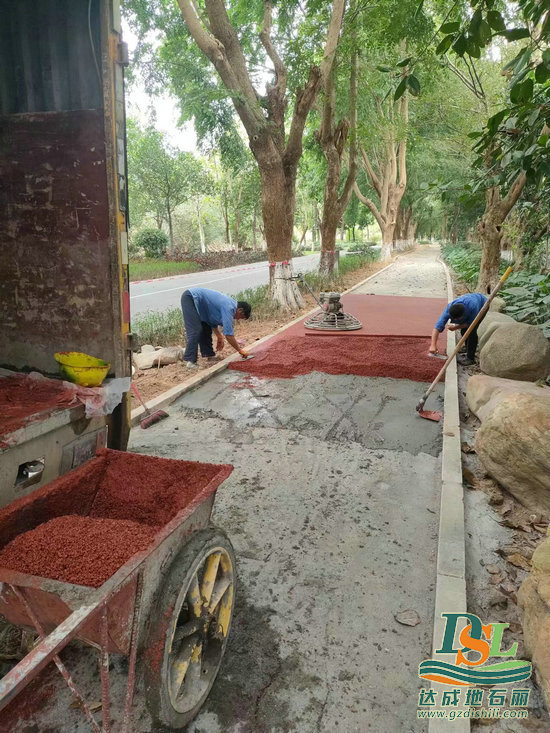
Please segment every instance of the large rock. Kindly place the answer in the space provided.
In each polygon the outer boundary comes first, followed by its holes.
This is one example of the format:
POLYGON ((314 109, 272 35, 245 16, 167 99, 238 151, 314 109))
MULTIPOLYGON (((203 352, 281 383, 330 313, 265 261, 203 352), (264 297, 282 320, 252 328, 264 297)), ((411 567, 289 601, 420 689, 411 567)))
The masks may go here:
POLYGON ((502 313, 489 311, 478 327, 479 348, 482 348, 497 328, 506 323, 516 323, 512 317, 502 313))
POLYGON ((534 383, 488 376, 483 374, 478 374, 470 377, 467 383, 466 399, 469 409, 483 422, 505 398, 514 393, 531 394, 537 399, 550 399, 550 387, 544 386, 534 383))
POLYGON ((489 308, 490 312, 501 312, 504 308, 506 304, 505 300, 501 297, 495 296, 492 301, 489 308))
POLYGON ((480 367, 483 372, 491 376, 528 381, 533 381, 546 378, 550 372, 550 344, 543 334, 541 329, 536 326, 520 323, 503 323, 492 334, 480 350, 480 367))
POLYGON ((550 539, 546 539, 537 549, 533 556, 533 571, 523 583, 518 593, 518 603, 522 611, 523 633, 527 653, 534 663, 537 681, 543 692, 548 707, 550 707, 550 539))
POLYGON ((513 394, 504 398, 482 424, 476 435, 476 451, 487 472, 500 483, 524 505, 535 512, 540 512, 550 515, 550 400, 547 396, 539 397, 529 394, 513 394))
POLYGON ((151 348, 142 348, 142 352, 133 354, 133 362, 137 369, 144 370, 154 367, 163 366, 175 363, 183 359, 184 351, 181 347, 173 346, 175 347, 162 347, 150 349, 151 348))

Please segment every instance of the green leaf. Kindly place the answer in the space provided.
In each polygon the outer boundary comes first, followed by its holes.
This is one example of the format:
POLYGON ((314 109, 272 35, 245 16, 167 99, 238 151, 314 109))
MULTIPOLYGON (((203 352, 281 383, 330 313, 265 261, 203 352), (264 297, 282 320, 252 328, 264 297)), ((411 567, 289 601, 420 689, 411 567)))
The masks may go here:
POLYGON ((500 124, 508 113, 508 109, 503 109, 498 112, 490 118, 487 122, 487 127, 492 134, 496 133, 500 124))
POLYGON ((396 89, 394 95, 394 101, 396 101, 403 95, 407 88, 407 78, 409 77, 404 77, 399 84, 396 89))
POLYGON ((459 30, 461 25, 460 21, 453 21, 451 22, 447 22, 441 25, 438 31, 445 33, 453 33, 459 30))
POLYGON ((535 68, 535 79, 537 83, 542 84, 546 82, 550 77, 550 69, 545 64, 541 63, 535 68))
POLYGON ((397 63, 397 66, 400 67, 404 67, 408 65, 411 62, 412 58, 413 57, 408 57, 404 59, 403 59, 397 63))
POLYGON ((382 72, 387 73, 392 71, 392 67, 385 65, 378 65, 377 64, 376 69, 382 72))
POLYGON ((542 60, 545 65, 549 68, 550 68, 550 49, 547 49, 543 51, 542 56, 542 60))
POLYGON ((502 32, 502 35, 504 35, 508 41, 514 41, 519 40, 530 37, 530 31, 526 28, 517 28, 508 30, 502 32))
POLYGON ((547 144, 549 139, 550 139, 550 135, 548 134, 543 134, 539 137, 538 141, 538 145, 544 148, 547 144))
POLYGON ((469 26, 469 30, 471 34, 475 37, 477 37, 479 28, 482 21, 482 14, 481 9, 477 9, 474 13, 471 19, 469 26))
POLYGON ((406 79, 408 88, 413 96, 419 96, 421 89, 420 83, 417 77, 413 75, 409 75, 406 79))
POLYGON ((466 50, 466 37, 461 33, 457 38, 452 47, 455 52, 460 56, 463 56, 466 50))
POLYGON ((473 131, 467 134, 468 139, 469 138, 474 139, 480 138, 483 133, 480 131, 473 131))
POLYGON ((534 125, 539 116, 540 112, 540 111, 537 107, 530 115, 528 119, 528 124, 531 128, 534 125))
POLYGON ((423 8, 424 2, 424 0, 420 0, 420 1, 415 11, 414 16, 415 19, 419 16, 423 8))
POLYGON ((492 33, 490 25, 483 19, 480 24, 477 36, 480 42, 480 45, 484 46, 490 41, 492 37, 492 33))
POLYGON ((521 104, 530 101, 532 97, 534 86, 533 79, 529 78, 512 86, 510 93, 510 99, 515 104, 521 104))
POLYGON ((499 12, 494 10, 489 10, 487 14, 487 20, 491 28, 496 31, 502 31, 506 29, 506 26, 504 20, 499 12))
POLYGON ((454 37, 453 35, 449 35, 442 39, 442 40, 438 45, 436 49, 436 54, 439 55, 445 54, 450 48, 453 41, 454 37))
POLYGON ((481 52, 479 47, 476 43, 473 38, 467 38, 467 53, 473 58, 479 59, 481 55, 481 52))

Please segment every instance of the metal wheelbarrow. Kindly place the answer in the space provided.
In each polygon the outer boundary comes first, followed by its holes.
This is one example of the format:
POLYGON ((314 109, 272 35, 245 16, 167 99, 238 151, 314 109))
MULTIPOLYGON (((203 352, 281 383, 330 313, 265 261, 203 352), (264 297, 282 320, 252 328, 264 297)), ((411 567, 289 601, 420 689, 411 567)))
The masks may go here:
POLYGON ((102 449, 94 459, 0 511, 0 546, 53 518, 73 514, 88 516, 105 490, 108 474, 139 476, 140 492, 117 503, 111 495, 108 513, 119 519, 152 510, 158 530, 148 548, 134 555, 98 588, 54 580, 0 567, 0 613, 13 624, 35 630, 40 641, 0 682, 0 712, 51 662, 55 662, 95 732, 111 732, 109 653, 126 654, 129 659, 122 732, 132 731, 131 713, 137 672, 142 672, 147 706, 156 725, 179 730, 199 712, 215 680, 225 650, 231 626, 235 597, 235 555, 230 541, 222 531, 209 525, 216 490, 232 471, 231 465, 199 464, 102 449), (101 686, 101 725, 96 718, 58 654, 75 638, 98 649, 101 686), (158 481, 159 468, 163 476, 170 476, 169 487, 158 481))

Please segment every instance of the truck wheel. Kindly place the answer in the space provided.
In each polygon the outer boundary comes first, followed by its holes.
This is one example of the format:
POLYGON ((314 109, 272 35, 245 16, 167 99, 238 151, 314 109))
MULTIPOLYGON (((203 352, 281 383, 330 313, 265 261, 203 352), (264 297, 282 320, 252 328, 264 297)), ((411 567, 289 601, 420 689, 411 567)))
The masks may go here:
POLYGON ((194 535, 174 560, 152 611, 144 651, 144 677, 147 705, 154 720, 162 728, 181 729, 196 716, 207 697, 218 673, 230 630, 235 598, 235 557, 233 547, 224 532, 213 527, 194 535))

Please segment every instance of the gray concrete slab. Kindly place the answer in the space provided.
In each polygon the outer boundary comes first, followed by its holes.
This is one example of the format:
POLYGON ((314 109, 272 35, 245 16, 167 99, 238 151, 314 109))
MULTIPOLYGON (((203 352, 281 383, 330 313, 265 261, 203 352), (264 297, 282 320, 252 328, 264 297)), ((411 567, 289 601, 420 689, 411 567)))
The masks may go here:
MULTIPOLYGON (((441 449, 441 431, 435 429, 434 424, 418 417, 414 407, 428 386, 423 383, 385 378, 367 378, 351 375, 331 375, 317 372, 290 379, 271 379, 251 378, 241 373, 226 371, 199 389, 186 394, 171 406, 171 412, 192 416, 194 411, 210 413, 233 421, 238 427, 251 426, 278 427, 297 430, 305 434, 340 443, 355 441, 368 448, 383 448, 391 450, 406 450, 414 455, 423 452, 437 456, 441 449)), ((440 384, 431 400, 431 409, 441 409, 443 388, 440 384)))
MULTIPOLYGON (((228 533, 237 551, 238 589, 234 622, 224 662, 207 702, 188 730, 192 733, 345 733, 426 731, 426 723, 416 718, 419 687, 418 664, 430 655, 434 609, 441 477, 441 425, 418 418, 413 408, 427 385, 403 380, 312 374, 290 380, 247 379, 241 373, 223 372, 167 408, 170 417, 146 431, 133 430, 129 448, 134 451, 178 459, 232 463, 236 469, 218 491, 213 520, 228 533), (421 618, 414 628, 398 624, 395 614, 413 608, 421 618)), ((78 715, 67 698, 56 694, 56 712, 45 710, 42 720, 53 730, 74 733, 87 730, 87 724, 68 723, 78 715)), ((94 652, 78 653, 76 663, 90 699, 99 699, 99 676, 93 672, 94 652)), ((150 733, 154 730, 139 688, 134 711, 135 731, 150 733)), ((115 677, 114 730, 119 730, 123 674, 115 677)), ((431 251, 429 259, 420 254, 419 270, 429 275, 437 253, 431 251)), ((396 278, 391 294, 419 294, 399 291, 403 280, 396 278)), ((124 671, 124 662, 115 659, 115 665, 124 671)), ((442 295, 432 283, 432 295, 442 295)), ((433 409, 441 399, 433 396, 433 409)), ((389 277, 397 265, 385 271, 389 277)))
POLYGON ((386 295, 395 295, 419 297, 447 297, 446 278, 442 267, 437 260, 439 256, 439 247, 434 245, 419 246, 416 251, 399 256, 393 267, 352 292, 359 293, 386 295))
POLYGON ((239 563, 240 594, 232 636, 219 679, 202 712, 189 730, 199 733, 250 731, 415 731, 424 729, 416 717, 418 663, 430 653, 437 539, 440 464, 437 457, 396 450, 371 450, 359 442, 337 443, 293 429, 245 426, 239 419, 213 417, 207 401, 202 412, 174 413, 151 433, 135 432, 131 449, 175 458, 232 462, 236 470, 218 493, 213 520, 227 531, 234 542, 239 563), (422 620, 417 627, 399 626, 393 615, 410 607, 418 611, 422 620))

